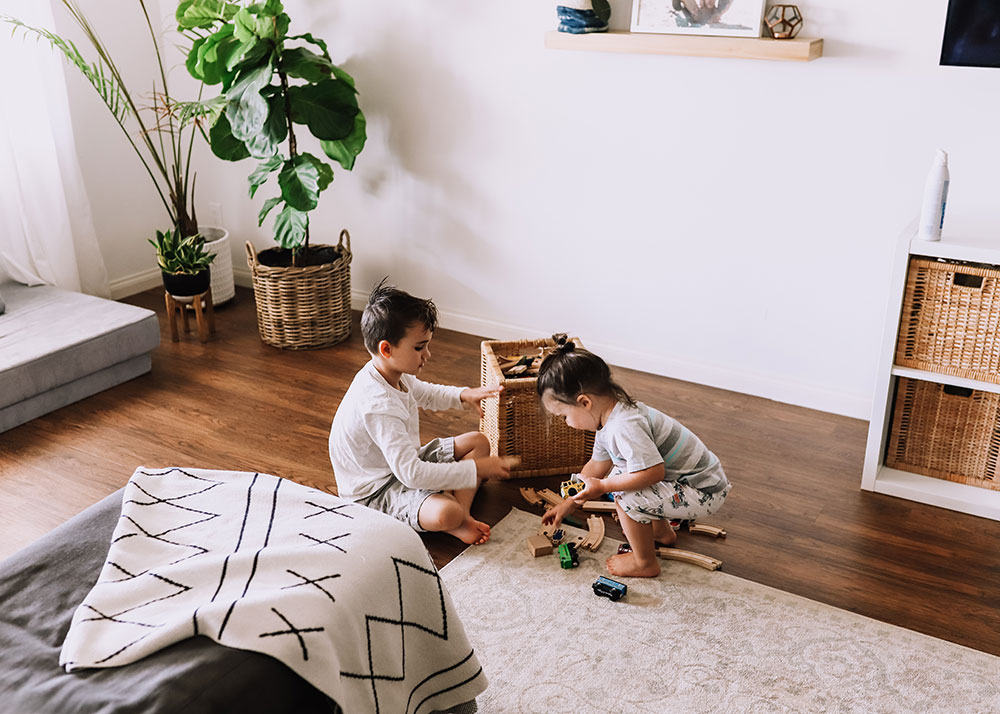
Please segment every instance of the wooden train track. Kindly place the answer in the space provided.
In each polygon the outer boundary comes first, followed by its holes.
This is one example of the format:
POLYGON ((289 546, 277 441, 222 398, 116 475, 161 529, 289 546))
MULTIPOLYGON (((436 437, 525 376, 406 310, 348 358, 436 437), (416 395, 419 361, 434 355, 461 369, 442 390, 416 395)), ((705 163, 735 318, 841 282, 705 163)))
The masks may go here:
POLYGON ((660 558, 684 562, 699 566, 712 571, 721 569, 722 565, 722 561, 707 555, 673 548, 661 547, 656 549, 656 553, 660 558))

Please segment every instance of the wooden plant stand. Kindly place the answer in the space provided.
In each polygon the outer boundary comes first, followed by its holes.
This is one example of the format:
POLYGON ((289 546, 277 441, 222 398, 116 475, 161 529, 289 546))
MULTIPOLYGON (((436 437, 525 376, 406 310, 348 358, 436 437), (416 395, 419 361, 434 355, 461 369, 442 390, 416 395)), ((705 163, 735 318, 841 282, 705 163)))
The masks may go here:
POLYGON ((176 314, 179 309, 181 314, 183 330, 186 334, 190 331, 188 320, 188 305, 194 309, 200 341, 206 344, 210 333, 215 334, 215 327, 214 310, 211 292, 210 288, 202 293, 194 296, 177 297, 165 292, 165 302, 172 341, 179 342, 176 314))

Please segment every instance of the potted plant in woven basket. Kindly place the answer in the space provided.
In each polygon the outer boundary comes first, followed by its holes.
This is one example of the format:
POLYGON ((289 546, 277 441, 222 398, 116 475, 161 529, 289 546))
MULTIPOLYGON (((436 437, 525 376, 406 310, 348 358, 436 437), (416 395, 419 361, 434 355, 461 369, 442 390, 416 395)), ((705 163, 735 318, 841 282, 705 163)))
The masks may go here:
POLYGON ((136 0, 154 52, 158 77, 153 78, 151 94, 143 97, 133 93, 125 82, 109 50, 75 0, 61 0, 61 5, 88 42, 93 60, 89 60, 74 43, 48 29, 29 25, 14 17, 0 13, 0 22, 11 25, 15 32, 45 40, 85 77, 94 88, 131 145, 150 178, 165 209, 172 228, 169 234, 177 233, 182 238, 205 235, 207 252, 222 255, 229 274, 215 276, 223 283, 227 283, 230 293, 215 296, 222 301, 232 296, 232 277, 228 232, 220 228, 199 226, 194 208, 195 176, 191 169, 191 158, 194 134, 201 129, 205 116, 201 102, 178 102, 169 93, 166 67, 158 38, 144 0, 136 0))
POLYGON ((344 229, 336 246, 310 244, 309 213, 317 207, 319 196, 333 181, 333 170, 327 162, 299 146, 303 126, 318 141, 323 153, 350 171, 366 140, 365 119, 358 105, 353 78, 331 62, 326 43, 310 34, 289 35, 290 20, 279 0, 251 3, 216 0, 181 0, 176 13, 179 29, 192 43, 185 62, 191 75, 209 85, 220 85, 221 96, 202 102, 203 112, 213 117, 208 138, 214 155, 233 162, 252 157, 259 162, 249 176, 249 193, 252 198, 264 184, 276 185, 277 193, 266 199, 258 215, 259 226, 275 210, 273 236, 279 247, 258 252, 247 242, 248 263, 252 271, 260 336, 265 342, 278 347, 296 349, 329 346, 350 335, 350 238, 344 229))

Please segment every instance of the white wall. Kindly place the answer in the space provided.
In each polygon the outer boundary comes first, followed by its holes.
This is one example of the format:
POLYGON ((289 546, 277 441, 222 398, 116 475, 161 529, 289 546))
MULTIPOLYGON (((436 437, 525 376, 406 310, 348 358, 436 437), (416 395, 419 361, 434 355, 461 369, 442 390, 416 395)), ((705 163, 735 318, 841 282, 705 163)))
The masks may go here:
MULTIPOLYGON (((353 173, 341 171, 313 218, 313 241, 333 241, 344 225, 353 233, 353 285, 359 297, 384 274, 412 293, 435 298, 445 327, 505 338, 571 331, 612 363, 867 419, 883 319, 892 244, 919 208, 923 180, 936 147, 950 151, 952 179, 949 213, 977 229, 998 232, 996 117, 1000 114, 1000 70, 938 67, 946 2, 827 0, 799 3, 807 22, 803 35, 825 37, 824 58, 806 63, 572 52, 543 49, 543 33, 555 26, 554 3, 519 1, 506 3, 286 0, 294 30, 328 39, 334 59, 355 75, 369 126, 369 142, 353 173)), ((77 126, 109 272, 121 285, 154 264, 150 249, 141 239, 163 220, 120 140, 82 101, 77 126), (124 216, 116 209, 123 196, 130 203, 124 216)), ((199 196, 220 204, 242 267, 242 240, 269 246, 269 227, 256 228, 256 212, 268 192, 245 198, 250 162, 232 165, 206 157, 199 165, 199 196)), ((628 4, 617 4, 613 25, 628 26, 628 4)))

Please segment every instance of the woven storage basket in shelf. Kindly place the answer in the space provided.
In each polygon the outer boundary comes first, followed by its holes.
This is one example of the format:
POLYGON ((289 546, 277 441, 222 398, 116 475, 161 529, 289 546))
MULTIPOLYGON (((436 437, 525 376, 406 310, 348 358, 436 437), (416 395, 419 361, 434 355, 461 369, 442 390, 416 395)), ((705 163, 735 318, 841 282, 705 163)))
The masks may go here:
POLYGON ((1000 491, 997 475, 997 463, 1000 450, 1000 394, 966 389, 901 377, 898 381, 889 440, 887 445, 885 463, 888 467, 1000 491))
MULTIPOLYGON (((536 354, 539 347, 555 346, 553 339, 537 339, 516 341, 483 341, 481 345, 481 382, 482 386, 504 385, 499 397, 482 401, 484 416, 481 420, 481 430, 489 438, 492 455, 521 457, 521 464, 511 470, 511 478, 577 473, 591 457, 595 433, 572 429, 562 420, 548 413, 543 409, 536 391, 537 378, 504 378, 496 355, 536 354)), ((574 342, 581 347, 580 341, 574 338, 574 342)))
POLYGON ((1000 271, 997 267, 955 264, 914 257, 910 261, 904 298, 895 362, 901 366, 953 375, 1000 384, 1000 271))
MULTIPOLYGON (((351 332, 351 301, 350 266, 352 258, 349 233, 346 229, 341 231, 339 242, 335 248, 339 253, 339 258, 330 263, 301 267, 272 267, 261 264, 251 243, 246 243, 247 259, 252 275, 259 333, 265 343, 284 349, 311 349, 329 346, 347 339, 351 332)), ((311 248, 333 247, 314 244, 311 248)))

